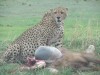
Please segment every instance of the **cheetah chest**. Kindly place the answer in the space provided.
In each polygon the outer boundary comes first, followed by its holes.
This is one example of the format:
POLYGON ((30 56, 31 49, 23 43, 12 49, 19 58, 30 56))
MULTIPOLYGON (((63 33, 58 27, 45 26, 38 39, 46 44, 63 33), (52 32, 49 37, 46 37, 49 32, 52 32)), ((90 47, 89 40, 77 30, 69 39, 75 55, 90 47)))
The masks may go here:
POLYGON ((48 44, 50 45, 56 42, 61 38, 62 38, 64 30, 64 28, 62 27, 60 27, 55 30, 54 31, 52 35, 51 36, 53 37, 49 38, 48 44))

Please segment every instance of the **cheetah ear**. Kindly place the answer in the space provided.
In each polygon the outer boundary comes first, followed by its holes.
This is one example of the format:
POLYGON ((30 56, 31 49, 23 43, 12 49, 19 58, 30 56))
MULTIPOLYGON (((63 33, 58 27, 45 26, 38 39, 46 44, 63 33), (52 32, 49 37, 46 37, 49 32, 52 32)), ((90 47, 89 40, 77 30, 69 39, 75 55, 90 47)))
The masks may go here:
POLYGON ((68 11, 68 8, 65 9, 68 11))

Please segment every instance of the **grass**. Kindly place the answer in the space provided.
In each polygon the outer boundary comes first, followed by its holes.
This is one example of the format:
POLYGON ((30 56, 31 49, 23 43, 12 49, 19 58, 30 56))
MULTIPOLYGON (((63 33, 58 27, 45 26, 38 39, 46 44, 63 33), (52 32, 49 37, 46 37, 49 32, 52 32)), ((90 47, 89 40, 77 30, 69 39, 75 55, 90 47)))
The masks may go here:
MULTIPOLYGON (((39 0, 15 0, 17 1, 9 0, 0 0, 0 55, 4 52, 8 44, 9 44, 22 33, 28 28, 29 28, 37 24, 41 19, 44 13, 48 10, 58 6, 68 7, 69 11, 68 12, 68 16, 66 20, 65 21, 64 39, 63 42, 64 44, 68 49, 76 51, 80 51, 85 49, 91 44, 95 45, 96 47, 96 53, 99 54, 100 54, 100 0, 49 0, 51 1, 46 0, 42 0, 42 2, 39 0)), ((46 70, 45 69, 43 70, 31 72, 32 71, 26 72, 28 71, 23 72, 19 72, 18 70, 15 72, 11 72, 19 66, 18 64, 5 64, 7 65, 0 66, 0 75, 18 75, 16 74, 23 75, 53 75, 46 70), (10 72, 12 73, 9 73, 10 72)), ((60 71, 59 75, 98 75, 100 74, 99 70, 98 72, 81 72, 79 71, 75 73, 69 68, 70 69, 65 69, 60 71)))

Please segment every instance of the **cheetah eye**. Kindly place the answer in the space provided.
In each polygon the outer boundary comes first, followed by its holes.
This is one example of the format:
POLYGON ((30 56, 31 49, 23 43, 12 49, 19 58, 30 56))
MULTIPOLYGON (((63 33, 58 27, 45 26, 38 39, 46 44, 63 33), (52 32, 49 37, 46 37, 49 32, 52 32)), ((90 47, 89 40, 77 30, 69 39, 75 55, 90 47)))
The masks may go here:
POLYGON ((61 12, 62 15, 64 12, 61 12))
POLYGON ((57 12, 54 12, 55 15, 57 12))

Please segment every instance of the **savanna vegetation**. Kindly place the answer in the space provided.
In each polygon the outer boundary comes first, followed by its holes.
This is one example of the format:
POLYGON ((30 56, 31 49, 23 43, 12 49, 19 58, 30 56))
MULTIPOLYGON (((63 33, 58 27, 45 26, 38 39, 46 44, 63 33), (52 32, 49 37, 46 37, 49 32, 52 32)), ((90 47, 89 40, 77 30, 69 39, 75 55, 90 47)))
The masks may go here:
MULTIPOLYGON (((50 9, 60 6, 66 7, 69 9, 68 14, 68 16, 64 22, 65 22, 64 38, 63 43, 67 49, 68 48, 70 50, 77 51, 81 51, 85 49, 91 44, 93 44, 96 48, 96 52, 99 58, 100 50, 100 0, 40 0, 42 1, 38 0, 0 0, 0 56, 2 56, 2 54, 5 50, 8 44, 9 44, 22 33, 27 29, 37 24, 41 19, 44 13, 50 9)), ((51 75, 47 70, 33 71, 29 71, 21 72, 17 70, 15 72, 14 69, 17 69, 18 65, 16 64, 6 64, 2 66, 0 66, 0 75, 18 75, 16 74, 23 75, 51 75)), ((66 68, 68 69, 61 70, 59 74, 60 75, 99 75, 100 73, 100 71, 94 72, 91 71, 87 72, 82 72, 80 71, 74 72, 73 73, 71 68, 66 68)))

